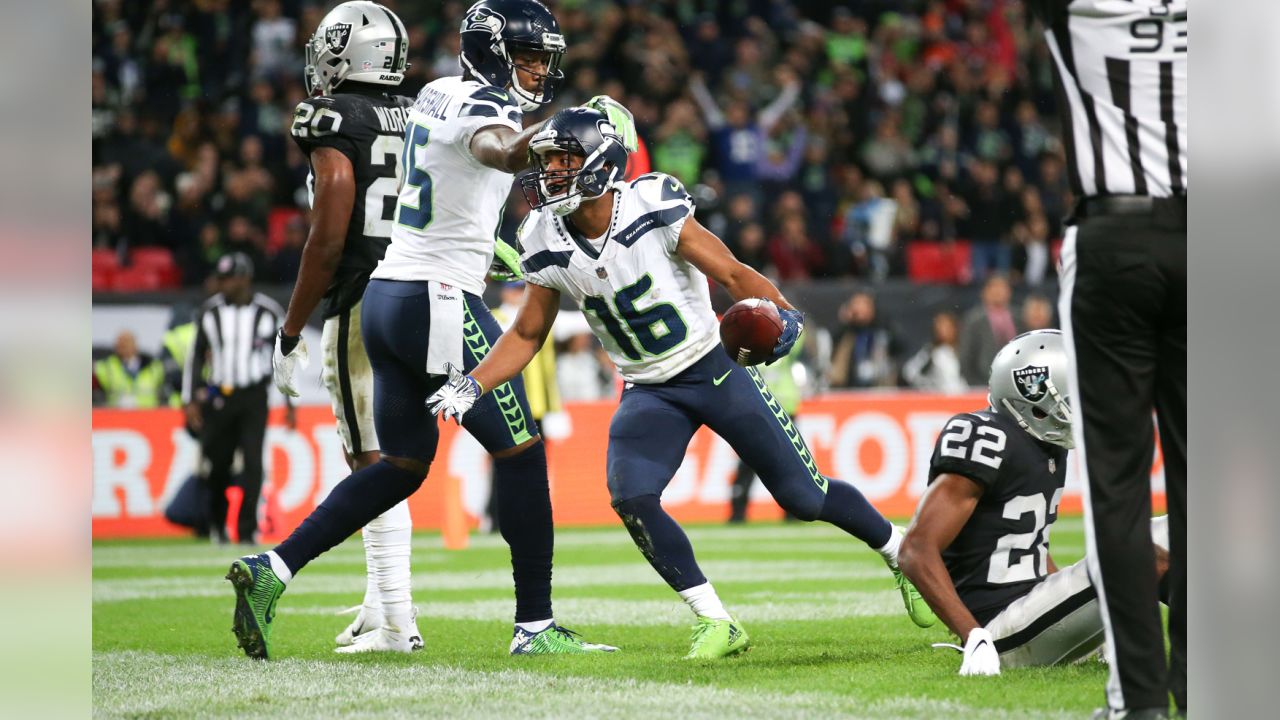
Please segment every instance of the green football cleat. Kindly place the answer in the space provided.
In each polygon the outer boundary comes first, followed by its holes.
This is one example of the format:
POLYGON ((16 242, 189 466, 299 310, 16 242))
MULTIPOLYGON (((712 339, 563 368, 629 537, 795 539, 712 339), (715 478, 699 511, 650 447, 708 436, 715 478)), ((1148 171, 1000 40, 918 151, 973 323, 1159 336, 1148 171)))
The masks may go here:
POLYGON ((717 659, 727 657, 748 650, 750 646, 750 639, 746 631, 738 621, 732 619, 728 620, 714 619, 700 616, 691 636, 692 647, 684 659, 688 660, 705 659, 717 659))
POLYGON ((933 626, 937 621, 937 617, 917 589, 898 567, 891 567, 895 580, 896 585, 901 595, 904 604, 910 618, 918 627, 925 628, 933 626))
POLYGON ((269 639, 277 601, 285 589, 285 584, 279 580, 272 570, 267 555, 253 555, 240 558, 233 562, 226 576, 236 590, 236 603, 233 618, 233 632, 236 636, 238 645, 248 657, 265 659, 269 658, 269 639))
POLYGON ((536 633, 530 633, 520 628, 516 627, 509 649, 510 655, 571 654, 580 654, 606 652, 616 652, 618 648, 608 645, 585 642, 578 633, 553 623, 545 629, 536 633))

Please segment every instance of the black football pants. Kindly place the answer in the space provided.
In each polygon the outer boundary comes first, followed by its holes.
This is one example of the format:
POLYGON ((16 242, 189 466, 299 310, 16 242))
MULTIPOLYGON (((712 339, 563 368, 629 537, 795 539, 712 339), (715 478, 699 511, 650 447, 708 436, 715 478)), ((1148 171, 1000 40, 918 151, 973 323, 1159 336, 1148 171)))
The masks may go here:
POLYGON ((212 397, 204 406, 204 426, 201 438, 203 453, 209 462, 209 471, 205 481, 208 491, 210 528, 215 537, 226 537, 224 522, 228 512, 226 492, 232 481, 232 465, 236 449, 241 449, 243 464, 240 485, 244 491, 237 522, 239 541, 254 542, 257 529, 257 511, 263 480, 264 439, 266 430, 268 410, 267 383, 251 387, 232 391, 229 395, 212 397))
POLYGON ((1085 474, 1086 538, 1089 573, 1098 592, 1106 633, 1110 675, 1107 686, 1108 704, 1114 708, 1167 708, 1170 691, 1178 707, 1186 709, 1187 632, 1186 627, 1187 578, 1186 573, 1187 287, 1185 200, 1181 205, 1161 203, 1145 214, 1100 214, 1086 217, 1069 229, 1062 253, 1062 285, 1059 310, 1077 373, 1072 388, 1072 406, 1076 422, 1077 460, 1085 474), (1164 464, 1170 532, 1169 625, 1172 656, 1165 656, 1149 522, 1152 513, 1150 475, 1154 451, 1153 408, 1157 419, 1164 464))

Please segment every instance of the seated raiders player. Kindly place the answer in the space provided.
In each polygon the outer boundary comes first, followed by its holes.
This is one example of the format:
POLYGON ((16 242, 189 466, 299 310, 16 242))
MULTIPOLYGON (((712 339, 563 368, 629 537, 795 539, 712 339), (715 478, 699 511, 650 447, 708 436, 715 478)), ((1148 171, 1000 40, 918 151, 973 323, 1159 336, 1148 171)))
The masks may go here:
MULTIPOLYGON (((931 460, 929 484, 900 548, 899 566, 947 626, 964 642, 961 675, 996 675, 1004 667, 1040 666, 1072 662, 1098 649, 1106 639, 1098 604, 1084 560, 1058 570, 1049 554, 1049 536, 1063 492, 1067 452, 1073 445, 1069 400, 1065 392, 1069 366, 1060 331, 1044 330, 1018 335, 998 353, 991 366, 988 409, 953 416, 942 430, 931 460)), ((1160 577, 1167 568, 1168 529, 1165 516, 1150 521, 1160 577)))

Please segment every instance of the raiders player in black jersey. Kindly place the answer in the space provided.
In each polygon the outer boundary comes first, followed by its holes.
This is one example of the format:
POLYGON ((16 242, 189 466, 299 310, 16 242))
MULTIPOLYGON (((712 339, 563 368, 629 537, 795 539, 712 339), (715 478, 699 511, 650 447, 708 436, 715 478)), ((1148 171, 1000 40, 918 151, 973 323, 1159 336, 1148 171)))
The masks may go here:
MULTIPOLYGON (((1069 367, 1060 331, 1046 330, 1021 334, 1004 347, 993 361, 989 385, 989 409, 952 416, 940 434, 931 459, 929 486, 906 533, 899 556, 900 567, 937 614, 963 642, 961 675, 995 675, 1001 668, 1072 662, 1096 650, 1104 640, 1102 619, 1084 560, 1059 570, 1049 554, 1049 536, 1065 485, 1067 452, 1073 445, 1070 407, 1065 385, 1069 367)), ((1167 565, 1168 529, 1165 517, 1152 519, 1152 535, 1157 548, 1157 572, 1162 575, 1167 565)))
MULTIPOLYGON (((408 36, 398 16, 375 2, 344 2, 326 15, 307 44, 305 77, 311 97, 297 104, 290 134, 311 161, 308 185, 312 208, 312 222, 292 296, 278 337, 274 364, 277 387, 287 395, 297 396, 297 373, 309 361, 300 335, 309 317, 323 300, 322 373, 349 465, 355 471, 379 460, 372 414, 373 380, 360 329, 360 302, 371 272, 382 258, 389 242, 400 182, 406 113, 412 99, 393 94, 407 70, 408 36)), ((353 623, 335 639, 339 646, 355 651, 355 639, 383 625, 381 583, 398 596, 408 596, 411 522, 407 502, 401 502, 364 528, 368 580, 365 599, 353 623)), ((416 626, 407 633, 413 650, 423 646, 416 626)))

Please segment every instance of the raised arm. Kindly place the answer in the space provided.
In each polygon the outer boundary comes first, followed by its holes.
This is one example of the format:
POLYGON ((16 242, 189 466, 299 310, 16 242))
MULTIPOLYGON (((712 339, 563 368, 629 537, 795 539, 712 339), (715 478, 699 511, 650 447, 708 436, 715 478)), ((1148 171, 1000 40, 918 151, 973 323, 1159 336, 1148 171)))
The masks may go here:
POLYGON ((354 171, 350 159, 339 150, 329 147, 317 147, 311 154, 311 163, 314 180, 314 194, 311 229, 303 250, 298 275, 282 325, 283 334, 292 337, 300 335, 308 319, 320 302, 331 282, 341 259, 355 197, 354 171))
POLYGON ((782 295, 775 285, 754 269, 738 261, 718 237, 705 228, 695 218, 689 217, 681 230, 677 247, 677 253, 723 287, 737 301, 749 298, 765 298, 775 303, 778 307, 789 310, 796 310, 782 295))
POLYGON ((493 125, 479 129, 473 135, 469 145, 472 155, 482 164, 491 168, 514 174, 528 167, 530 163, 528 148, 529 141, 541 128, 543 123, 537 123, 518 132, 504 125, 493 125))
POLYGON ((717 130, 725 125, 725 117, 707 87, 700 73, 695 73, 690 83, 689 88, 693 98, 701 110, 703 114, 708 127, 713 130, 717 130))
POLYGON ((959 597, 942 559, 942 552, 952 543, 972 514, 982 493, 982 486, 968 478, 956 474, 944 473, 936 478, 922 497, 916 513, 903 539, 898 558, 899 567, 917 588, 933 610, 963 642, 967 640, 969 633, 980 625, 959 597))

